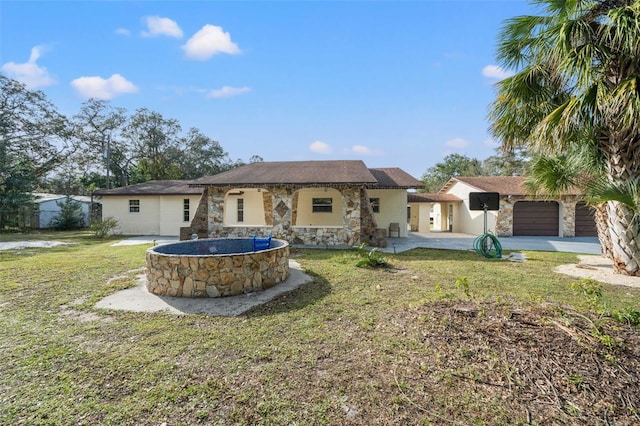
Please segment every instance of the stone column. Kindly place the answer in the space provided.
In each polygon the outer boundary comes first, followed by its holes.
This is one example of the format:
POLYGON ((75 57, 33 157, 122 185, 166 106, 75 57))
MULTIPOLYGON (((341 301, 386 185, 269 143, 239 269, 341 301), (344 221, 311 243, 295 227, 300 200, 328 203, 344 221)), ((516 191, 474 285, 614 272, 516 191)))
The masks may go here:
POLYGON ((343 199, 343 208, 342 212, 343 216, 343 227, 342 231, 338 233, 338 240, 342 241, 346 244, 351 246, 359 244, 361 241, 361 225, 362 221, 361 214, 361 188, 344 187, 339 189, 339 191, 342 195, 343 199))
POLYGON ((220 237, 226 237, 227 235, 224 229, 224 199, 228 188, 222 188, 215 187, 209 188, 208 205, 208 216, 209 236, 213 238, 220 237))
POLYGON ((283 239, 289 241, 293 234, 292 225, 292 189, 284 187, 275 187, 270 189, 271 196, 271 204, 273 209, 272 218, 273 216, 272 231, 273 237, 283 239))
POLYGON ((563 211, 562 212, 563 221, 562 226, 562 237, 575 237, 575 211, 577 202, 576 199, 566 199, 566 198, 559 201, 560 207, 563 211))
POLYGON ((375 247, 386 247, 386 230, 384 229, 377 230, 378 225, 374 217, 372 208, 370 202, 368 191, 365 188, 361 189, 360 204, 360 215, 361 219, 360 234, 360 241, 365 242, 369 245, 375 247))
POLYGON ((499 237, 508 237, 513 236, 513 209, 514 205, 517 200, 513 198, 509 197, 502 197, 500 200, 500 207, 497 213, 495 234, 499 237))

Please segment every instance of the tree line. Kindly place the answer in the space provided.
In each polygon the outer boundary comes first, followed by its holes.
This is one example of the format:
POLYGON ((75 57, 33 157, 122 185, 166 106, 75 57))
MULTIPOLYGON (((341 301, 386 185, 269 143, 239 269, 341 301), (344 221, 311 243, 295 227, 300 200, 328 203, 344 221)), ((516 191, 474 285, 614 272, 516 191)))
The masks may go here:
MULTIPOLYGON (((71 117, 61 114, 43 92, 30 90, 23 84, 0 74, 0 229, 10 226, 15 214, 31 204, 33 192, 47 192, 63 194, 86 195, 99 188, 113 188, 152 180, 173 179, 190 179, 222 172, 245 164, 241 159, 232 160, 219 143, 196 128, 190 128, 185 132, 178 121, 146 108, 140 108, 131 113, 104 100, 91 99, 83 103, 78 113, 71 117)), ((254 155, 249 162, 262 161, 261 157, 254 155)))
POLYGON ((485 176, 506 176, 525 175, 533 161, 528 154, 525 148, 520 147, 505 151, 498 147, 495 154, 483 160, 473 158, 460 154, 451 154, 446 156, 443 161, 438 163, 426 170, 421 179, 425 186, 422 191, 429 193, 435 193, 439 191, 448 180, 452 177, 462 176, 466 177, 485 176))

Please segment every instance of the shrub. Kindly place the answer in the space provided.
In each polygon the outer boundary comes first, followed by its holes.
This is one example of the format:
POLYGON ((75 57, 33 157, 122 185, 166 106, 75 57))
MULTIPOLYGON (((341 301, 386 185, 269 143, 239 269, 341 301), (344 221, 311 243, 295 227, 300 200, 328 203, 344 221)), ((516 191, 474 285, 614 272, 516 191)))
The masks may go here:
POLYGON ((375 248, 369 251, 365 249, 365 244, 363 243, 356 247, 355 248, 359 254, 362 258, 355 266, 361 267, 365 266, 370 267, 384 267, 388 266, 386 260, 382 254, 375 248))
POLYGON ((95 220, 91 222, 90 229, 96 237, 101 238, 105 238, 110 236, 114 234, 115 229, 119 226, 119 222, 115 218, 111 217, 107 217, 102 220, 103 221, 95 220))

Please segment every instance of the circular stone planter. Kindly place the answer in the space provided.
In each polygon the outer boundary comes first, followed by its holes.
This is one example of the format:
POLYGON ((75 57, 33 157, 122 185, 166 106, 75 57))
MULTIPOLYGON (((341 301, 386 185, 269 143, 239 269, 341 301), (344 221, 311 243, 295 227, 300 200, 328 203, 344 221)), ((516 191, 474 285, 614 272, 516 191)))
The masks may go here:
POLYGON ((216 297, 237 295, 262 290, 273 286, 287 279, 289 275, 289 244, 283 240, 271 239, 269 247, 263 250, 254 251, 254 240, 246 239, 206 239, 166 244, 148 249, 146 253, 147 290, 153 294, 183 297, 216 297))

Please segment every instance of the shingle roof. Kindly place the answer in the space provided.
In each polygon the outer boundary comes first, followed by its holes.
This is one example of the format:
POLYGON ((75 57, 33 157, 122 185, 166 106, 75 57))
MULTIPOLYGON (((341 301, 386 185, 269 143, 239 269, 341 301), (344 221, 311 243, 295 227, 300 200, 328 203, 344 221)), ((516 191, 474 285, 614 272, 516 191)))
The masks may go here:
POLYGON ((102 196, 119 195, 197 195, 202 193, 202 187, 193 187, 188 185, 194 181, 174 180, 155 180, 137 184, 117 188, 94 191, 94 195, 102 196))
POLYGON ((373 168, 368 170, 370 171, 377 181, 377 187, 398 188, 414 188, 423 187, 424 183, 410 175, 400 168, 373 168))
POLYGON ((402 188, 414 188, 423 184, 398 168, 370 169, 360 160, 338 160, 336 161, 302 161, 280 162, 256 162, 222 173, 198 179, 191 184, 206 186, 268 186, 287 185, 298 186, 321 185, 350 185, 357 184, 369 187, 402 188))
POLYGON ((420 203, 421 202, 461 202, 462 200, 458 197, 452 194, 440 193, 436 194, 416 193, 408 193, 408 202, 420 203))
MULTIPOLYGON (((479 177, 452 177, 442 188, 438 193, 445 193, 457 182, 463 182, 475 188, 481 192, 497 192, 501 195, 523 196, 531 194, 525 184, 526 177, 521 176, 483 176, 479 177)), ((571 189, 564 195, 579 195, 580 193, 575 189, 571 189)))

